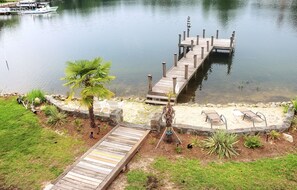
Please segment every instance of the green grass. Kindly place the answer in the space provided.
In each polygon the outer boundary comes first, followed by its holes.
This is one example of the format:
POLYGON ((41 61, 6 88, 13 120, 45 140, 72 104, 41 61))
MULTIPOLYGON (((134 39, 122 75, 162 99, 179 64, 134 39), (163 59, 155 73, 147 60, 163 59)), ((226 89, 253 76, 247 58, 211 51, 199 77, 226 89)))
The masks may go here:
POLYGON ((145 188, 149 174, 143 171, 139 170, 132 170, 128 172, 127 176, 127 180, 129 185, 124 189, 128 190, 143 190, 147 189, 145 188))
POLYGON ((180 159, 174 162, 164 158, 158 158, 153 165, 155 169, 159 171, 161 176, 165 176, 169 175, 171 180, 177 185, 179 189, 185 189, 189 190, 193 189, 268 189, 297 189, 297 154, 291 154, 280 158, 272 159, 265 159, 253 162, 229 162, 221 164, 217 163, 212 163, 205 166, 201 165, 198 160, 188 159, 180 159))
POLYGON ((62 173, 66 166, 72 163, 77 155, 86 150, 83 142, 68 136, 61 136, 49 129, 40 126, 37 116, 27 110, 21 105, 17 104, 15 97, 6 100, 0 97, 0 179, 0 189, 13 186, 22 189, 40 189, 43 182, 49 181, 54 179, 62 173))

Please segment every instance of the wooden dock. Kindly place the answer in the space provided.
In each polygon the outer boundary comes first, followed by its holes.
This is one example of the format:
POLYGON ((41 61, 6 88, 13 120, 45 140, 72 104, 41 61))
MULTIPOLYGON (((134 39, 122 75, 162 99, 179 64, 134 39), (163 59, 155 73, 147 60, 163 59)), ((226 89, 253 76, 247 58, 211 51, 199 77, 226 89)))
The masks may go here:
POLYGON ((122 125, 118 125, 112 130, 89 150, 79 159, 53 183, 52 190, 93 190, 106 189, 128 163, 138 150, 146 137, 149 133, 149 130, 144 130, 133 128, 129 128, 122 125))
MULTIPOLYGON (((174 54, 173 62, 173 66, 168 70, 166 70, 166 63, 164 62, 162 63, 163 67, 163 75, 161 79, 152 87, 152 76, 148 74, 149 88, 146 98, 146 103, 153 104, 157 104, 162 105, 167 104, 168 100, 168 93, 172 93, 176 96, 170 98, 171 105, 177 102, 178 97, 183 90, 186 89, 188 84, 192 77, 196 75, 198 69, 203 66, 205 60, 209 58, 209 57, 213 51, 217 51, 229 53, 231 55, 234 50, 235 44, 235 31, 229 39, 218 39, 218 29, 216 33, 216 37, 212 36, 209 38, 205 37, 205 30, 203 30, 203 34, 201 38, 198 34, 196 37, 187 37, 186 36, 185 30, 183 36, 183 40, 181 39, 181 35, 179 35, 179 40, 178 47, 179 51, 178 55, 174 54)), ((189 36, 189 29, 187 35, 189 36)))

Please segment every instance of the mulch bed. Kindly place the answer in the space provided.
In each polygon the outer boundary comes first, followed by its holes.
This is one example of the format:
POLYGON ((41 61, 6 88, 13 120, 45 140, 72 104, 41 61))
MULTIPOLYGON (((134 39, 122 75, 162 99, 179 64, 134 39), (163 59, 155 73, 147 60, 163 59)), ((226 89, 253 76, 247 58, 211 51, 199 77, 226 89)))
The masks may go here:
POLYGON ((213 161, 225 161, 229 160, 238 161, 253 161, 262 158, 277 157, 288 153, 292 153, 297 151, 297 131, 290 131, 285 133, 293 135, 294 142, 292 143, 287 141, 282 138, 275 140, 267 140, 267 135, 260 135, 261 141, 263 145, 262 147, 254 149, 250 149, 244 146, 244 137, 242 136, 239 137, 239 141, 236 145, 236 148, 239 154, 238 156, 233 157, 230 159, 220 159, 215 155, 208 155, 206 151, 199 147, 194 147, 188 150, 187 145, 193 142, 193 139, 196 138, 200 141, 207 138, 206 136, 197 136, 186 134, 178 134, 178 135, 182 142, 182 145, 177 145, 182 147, 182 153, 177 153, 176 148, 177 146, 176 141, 170 144, 169 144, 164 141, 162 141, 157 149, 155 149, 156 146, 161 137, 162 133, 151 133, 145 141, 139 152, 143 157, 156 157, 161 156, 166 157, 171 159, 175 159, 179 157, 193 158, 201 160, 202 163, 205 163, 213 161))

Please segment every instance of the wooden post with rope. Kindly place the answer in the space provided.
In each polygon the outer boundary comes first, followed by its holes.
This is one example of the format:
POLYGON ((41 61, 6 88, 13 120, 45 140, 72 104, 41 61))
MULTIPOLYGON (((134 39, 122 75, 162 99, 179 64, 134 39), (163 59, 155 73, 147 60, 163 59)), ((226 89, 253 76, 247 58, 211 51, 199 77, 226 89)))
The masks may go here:
POLYGON ((166 123, 166 127, 155 149, 157 149, 162 140, 163 140, 166 134, 167 138, 167 141, 172 142, 172 135, 175 135, 180 144, 182 143, 176 132, 174 130, 172 126, 173 120, 175 116, 175 111, 172 106, 171 107, 170 101, 172 94, 173 93, 169 93, 168 96, 168 101, 167 105, 163 108, 162 117, 163 118, 165 119, 166 123))

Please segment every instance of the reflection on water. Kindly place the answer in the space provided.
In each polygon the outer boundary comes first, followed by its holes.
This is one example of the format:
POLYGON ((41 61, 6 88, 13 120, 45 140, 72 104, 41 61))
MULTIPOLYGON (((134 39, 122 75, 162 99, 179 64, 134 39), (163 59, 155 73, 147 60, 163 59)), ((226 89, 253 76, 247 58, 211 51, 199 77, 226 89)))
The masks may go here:
MULTIPOLYGON (((7 28, 11 28, 16 27, 19 22, 19 18, 14 16, 8 15, 0 15, 0 32, 4 27, 7 28)), ((0 37, 1 39, 1 34, 0 37)))
POLYGON ((147 90, 147 74, 153 74, 153 83, 161 79, 161 62, 166 61, 169 68, 173 63, 173 54, 177 53, 177 46, 178 34, 185 30, 187 16, 191 17, 192 24, 191 35, 200 34, 205 27, 207 36, 214 35, 216 30, 220 30, 220 37, 229 38, 232 31, 236 31, 236 46, 234 55, 230 57, 219 54, 213 54, 209 62, 198 73, 196 79, 191 82, 187 90, 179 99, 184 102, 193 101, 202 103, 209 102, 238 102, 277 101, 288 100, 297 94, 297 68, 296 64, 297 24, 297 0, 190 0, 186 1, 180 0, 56 0, 51 2, 53 6, 59 6, 57 14, 35 15, 0 16, 0 91, 14 91, 25 92, 33 88, 41 88, 50 93, 66 93, 68 89, 62 86, 60 79, 64 74, 65 62, 81 59, 91 59, 101 55, 106 61, 112 61, 111 74, 117 77, 109 86, 118 96, 145 96, 147 90), (8 72, 5 63, 7 59, 10 68, 8 72))
MULTIPOLYGON (((208 78, 212 77, 213 67, 213 65, 217 65, 221 66, 226 67, 226 75, 230 75, 231 74, 232 62, 232 57, 234 56, 229 56, 229 54, 223 53, 215 53, 215 52, 210 55, 209 59, 204 62, 203 66, 198 69, 196 75, 192 78, 190 84, 189 82, 188 88, 183 91, 178 100, 180 102, 184 102, 182 103, 189 102, 199 102, 201 103, 206 101, 207 97, 204 96, 202 92, 203 88, 203 82, 204 82, 208 80, 208 78)), ((220 102, 223 101, 220 96, 220 102)))
POLYGON ((213 10, 217 10, 217 18, 221 23, 224 27, 224 25, 228 25, 228 23, 231 20, 235 19, 238 13, 236 12, 240 11, 240 8, 244 7, 247 3, 249 1, 243 0, 204 0, 202 1, 203 11, 207 14, 212 14, 213 10))

